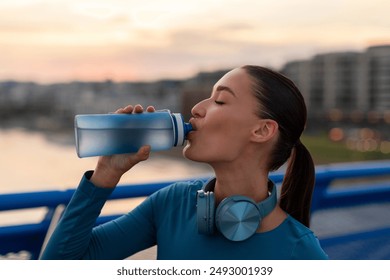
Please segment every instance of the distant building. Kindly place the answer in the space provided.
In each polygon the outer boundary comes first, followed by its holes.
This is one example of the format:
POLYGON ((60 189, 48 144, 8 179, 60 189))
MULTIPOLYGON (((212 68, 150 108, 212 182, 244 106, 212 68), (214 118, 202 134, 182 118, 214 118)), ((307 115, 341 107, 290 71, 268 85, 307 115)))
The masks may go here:
POLYGON ((355 118, 362 114, 366 115, 374 112, 378 115, 383 115, 390 110, 390 45, 369 47, 364 53, 356 52, 344 52, 321 54, 315 56, 309 60, 288 62, 280 71, 292 79, 300 89, 306 100, 310 117, 322 117, 326 114, 332 118, 339 118, 344 117, 355 118))
MULTIPOLYGON (((214 85, 229 69, 210 72, 202 72, 191 78, 184 80, 164 80, 152 82, 114 82, 109 80, 100 82, 82 82, 78 81, 45 85, 29 82, 4 81, 0 83, 0 117, 13 121, 16 117, 30 119, 35 115, 68 127, 72 127, 74 114, 107 113, 129 104, 153 105, 158 109, 169 109, 173 112, 181 112, 187 120, 191 115, 191 109, 198 102, 210 96, 214 85)), ((390 45, 383 45, 370 47, 363 52, 343 52, 319 54, 308 60, 291 61, 284 65, 280 71, 293 80, 300 89, 306 101, 309 119, 324 123, 328 121, 353 122, 367 121, 373 123, 382 120, 385 125, 390 123, 390 45)))
POLYGON ((384 46, 370 47, 364 55, 365 57, 365 63, 368 68, 368 91, 369 95, 368 98, 369 110, 373 110, 377 111, 382 112, 390 109, 390 45, 386 45, 384 46))

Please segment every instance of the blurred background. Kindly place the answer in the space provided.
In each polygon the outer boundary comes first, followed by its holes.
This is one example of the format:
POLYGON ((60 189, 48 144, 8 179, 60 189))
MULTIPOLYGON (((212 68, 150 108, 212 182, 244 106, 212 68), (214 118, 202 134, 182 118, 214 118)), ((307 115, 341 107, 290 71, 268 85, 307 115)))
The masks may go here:
MULTIPOLYGON (((303 141, 312 153, 316 164, 384 159, 390 159, 390 34, 389 1, 381 0, 364 1, 348 0, 311 1, 307 0, 253 1, 247 0, 147 1, 131 0, 127 1, 1 0, 0 8, 0 193, 74 187, 85 170, 94 168, 96 158, 78 159, 74 147, 73 119, 75 114, 106 113, 128 104, 154 105, 159 109, 167 108, 188 118, 193 105, 210 94, 213 84, 229 69, 245 64, 258 64, 283 72, 297 83, 306 99, 309 112, 309 119, 303 141)), ((209 172, 208 167, 182 160, 180 148, 169 152, 155 153, 147 164, 142 164, 122 182, 194 176, 209 172)))

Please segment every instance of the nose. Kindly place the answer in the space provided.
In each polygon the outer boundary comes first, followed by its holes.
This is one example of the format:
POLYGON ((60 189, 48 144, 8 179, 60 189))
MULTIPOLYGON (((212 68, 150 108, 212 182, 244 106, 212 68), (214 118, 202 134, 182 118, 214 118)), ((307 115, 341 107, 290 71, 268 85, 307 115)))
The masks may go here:
POLYGON ((191 113, 195 118, 204 117, 206 112, 205 103, 208 100, 206 99, 199 102, 192 108, 191 113))

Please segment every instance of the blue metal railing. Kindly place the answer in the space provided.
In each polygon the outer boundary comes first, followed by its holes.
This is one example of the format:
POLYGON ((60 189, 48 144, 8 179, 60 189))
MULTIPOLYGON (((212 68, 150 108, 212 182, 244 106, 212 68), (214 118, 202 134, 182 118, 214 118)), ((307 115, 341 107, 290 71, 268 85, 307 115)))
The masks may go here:
MULTIPOLYGON (((383 204, 390 203, 390 161, 377 161, 373 162, 355 163, 316 166, 316 185, 312 203, 312 213, 315 213, 332 209, 342 209, 373 204, 383 204)), ((26 252, 31 259, 37 259, 54 214, 57 207, 68 203, 75 189, 70 189, 63 191, 50 191, 4 194, 0 195, 0 212, 21 209, 35 209, 43 207, 47 211, 43 219, 37 223, 30 223, 0 227, 0 255, 6 255, 11 253, 26 252)), ((328 237, 320 238, 320 242, 331 258, 341 259, 345 258, 360 259, 385 258, 390 260, 390 223, 378 228, 357 232, 349 232, 328 237), (368 253, 367 248, 375 248, 380 245, 381 250, 389 248, 379 255, 368 253)), ((175 181, 165 181, 156 183, 123 185, 117 187, 109 199, 114 200, 128 198, 145 197, 175 181)), ((283 173, 272 173, 270 178, 279 186, 283 179, 283 173)), ((98 219, 97 224, 103 223, 120 215, 101 215, 98 219)), ((204 180, 208 178, 193 178, 204 180)))

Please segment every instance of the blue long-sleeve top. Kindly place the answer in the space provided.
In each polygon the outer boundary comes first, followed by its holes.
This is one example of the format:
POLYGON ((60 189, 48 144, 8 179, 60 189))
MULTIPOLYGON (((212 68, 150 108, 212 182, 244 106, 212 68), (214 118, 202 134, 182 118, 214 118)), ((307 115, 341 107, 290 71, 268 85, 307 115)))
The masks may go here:
POLYGON ((159 190, 147 198, 143 202, 130 212, 114 220, 95 227, 95 223, 105 202, 113 190, 94 186, 89 180, 92 172, 87 172, 83 177, 45 249, 41 259, 124 259, 140 251, 157 244, 157 259, 219 259, 235 259, 239 260, 250 259, 275 259, 279 260, 298 259, 327 259, 327 255, 322 249, 318 240, 311 230, 290 216, 285 219, 283 223, 271 231, 255 234, 247 240, 238 242, 228 240, 219 233, 212 235, 199 234, 197 227, 196 195, 198 190, 202 188, 204 182, 198 181, 177 183, 159 190))

